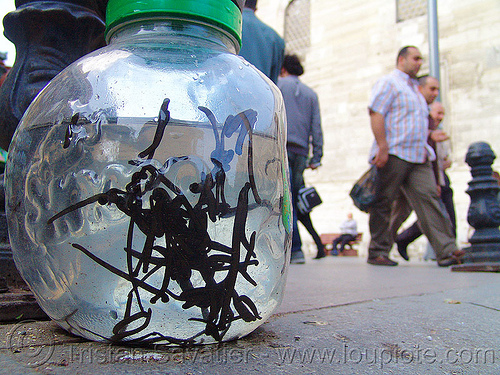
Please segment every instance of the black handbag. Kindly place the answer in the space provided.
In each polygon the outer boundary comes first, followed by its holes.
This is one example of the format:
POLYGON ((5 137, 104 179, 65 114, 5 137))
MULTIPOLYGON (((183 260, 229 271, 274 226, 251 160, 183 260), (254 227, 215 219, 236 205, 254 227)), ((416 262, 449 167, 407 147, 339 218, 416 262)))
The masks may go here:
POLYGON ((378 173, 377 168, 374 164, 369 170, 364 173, 361 177, 354 185, 350 192, 350 196, 353 201, 355 206, 362 211, 368 213, 370 208, 375 202, 377 197, 378 183, 378 173))
POLYGON ((298 191, 297 202, 297 207, 298 211, 302 214, 307 214, 311 212, 313 208, 321 204, 322 200, 314 187, 303 187, 298 191))

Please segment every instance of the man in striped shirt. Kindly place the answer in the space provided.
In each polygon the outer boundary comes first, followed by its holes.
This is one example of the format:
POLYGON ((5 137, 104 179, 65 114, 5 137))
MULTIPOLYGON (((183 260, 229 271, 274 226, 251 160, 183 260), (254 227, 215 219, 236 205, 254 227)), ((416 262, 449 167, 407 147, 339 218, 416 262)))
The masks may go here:
POLYGON ((404 187, 409 202, 416 213, 423 232, 428 238, 437 255, 438 265, 443 266, 458 264, 464 253, 457 248, 449 219, 445 216, 440 208, 438 195, 431 163, 435 158, 435 154, 427 141, 429 135, 428 124, 428 106, 418 87, 417 75, 422 63, 421 53, 416 47, 408 46, 400 50, 397 59, 396 69, 388 75, 383 77, 374 85, 369 110, 371 126, 375 139, 370 155, 370 162, 378 167, 380 182, 377 201, 370 210, 369 224, 371 236, 369 247, 368 263, 375 265, 394 266, 398 264, 389 258, 389 253, 394 242, 393 235, 389 228, 392 203, 397 196, 400 188, 404 187))

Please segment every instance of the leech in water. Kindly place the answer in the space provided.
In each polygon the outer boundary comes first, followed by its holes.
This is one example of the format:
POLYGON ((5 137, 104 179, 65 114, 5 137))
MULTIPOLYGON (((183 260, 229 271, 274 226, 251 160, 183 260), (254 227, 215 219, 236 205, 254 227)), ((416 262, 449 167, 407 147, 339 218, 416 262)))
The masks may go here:
MULTIPOLYGON (((254 111, 249 110, 227 118, 220 134, 214 114, 206 107, 199 107, 206 115, 212 125, 216 146, 211 155, 213 166, 212 172, 200 176, 200 182, 190 185, 190 192, 200 195, 198 201, 193 207, 179 188, 164 175, 164 169, 158 169, 150 162, 161 142, 170 118, 168 109, 169 99, 165 99, 161 107, 156 131, 151 145, 138 156, 146 160, 131 160, 129 164, 139 167, 123 190, 113 188, 88 198, 61 211, 48 220, 49 224, 69 213, 91 204, 113 205, 130 218, 124 249, 126 256, 126 271, 122 270, 101 259, 80 244, 72 243, 73 247, 112 273, 132 284, 128 294, 123 318, 115 325, 111 341, 129 340, 141 343, 165 342, 181 345, 192 345, 198 337, 205 334, 220 342, 230 327, 232 322, 239 319, 250 322, 261 318, 253 301, 247 295, 239 295, 235 288, 239 274, 253 286, 258 285, 249 273, 249 267, 258 265, 255 252, 256 232, 252 232, 249 239, 245 238, 249 205, 249 195, 250 189, 257 204, 264 204, 258 194, 253 173, 252 131, 258 114, 254 111), (201 310, 203 316, 188 319, 205 324, 197 333, 187 338, 176 338, 157 332, 152 332, 136 337, 146 330, 154 317, 152 308, 145 308, 141 295, 141 289, 151 294, 150 303, 174 303, 170 300, 183 302, 182 306, 185 310, 195 306, 201 310), (249 179, 240 190, 236 207, 228 207, 224 193, 225 177, 235 153, 241 156, 244 140, 247 134, 249 138, 248 151, 248 165, 249 179), (212 240, 208 232, 208 221, 216 222, 221 216, 235 210, 231 247, 212 240), (240 129, 235 150, 226 150, 224 140, 240 129), (134 243, 134 234, 137 229, 146 237, 140 251, 134 243), (204 285, 194 287, 191 280, 194 271, 201 275, 204 285), (153 286, 151 278, 159 274, 162 280, 160 288, 153 286), (173 293, 169 288, 173 281, 181 288, 180 294, 173 293), (147 206, 142 200, 148 197, 147 206)), ((190 157, 178 156, 170 159, 164 164, 168 166, 190 157)), ((76 114, 71 120, 75 123, 79 120, 76 114)), ((65 144, 70 141, 71 134, 67 134, 65 144)))

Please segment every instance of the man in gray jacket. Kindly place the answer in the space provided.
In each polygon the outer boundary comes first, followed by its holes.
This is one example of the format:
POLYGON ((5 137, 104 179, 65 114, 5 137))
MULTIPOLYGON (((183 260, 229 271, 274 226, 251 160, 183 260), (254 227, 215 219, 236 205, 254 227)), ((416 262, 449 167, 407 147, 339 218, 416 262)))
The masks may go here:
MULTIPOLYGON (((304 185, 303 173, 306 168, 316 169, 320 166, 323 153, 323 139, 319 103, 317 95, 313 90, 300 81, 298 77, 305 72, 297 55, 287 55, 284 59, 278 84, 284 99, 287 121, 287 150, 291 175, 292 199, 295 212, 298 192, 304 185), (312 144, 312 158, 308 161, 310 144, 312 144)), ((304 215, 299 214, 298 218, 308 230, 315 240, 318 250, 317 258, 324 258, 324 250, 308 214, 304 215)), ((292 246, 292 263, 304 263, 304 257, 302 252, 300 239, 298 231, 294 231, 292 246)))

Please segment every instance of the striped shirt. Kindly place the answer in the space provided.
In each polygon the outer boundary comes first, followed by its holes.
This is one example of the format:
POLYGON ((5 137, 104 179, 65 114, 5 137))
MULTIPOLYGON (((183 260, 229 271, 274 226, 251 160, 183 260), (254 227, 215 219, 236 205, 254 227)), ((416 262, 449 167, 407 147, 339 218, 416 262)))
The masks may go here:
MULTIPOLYGON (((434 151, 428 146, 428 107, 424 98, 418 90, 418 81, 409 77, 410 76, 396 68, 392 73, 381 78, 374 86, 372 90, 372 97, 369 109, 383 115, 385 120, 385 132, 390 154, 396 156, 401 159, 413 163, 424 163, 427 159, 434 160, 435 156, 434 151)), ((370 161, 374 158, 378 150, 377 142, 374 142, 370 154, 370 161)))

